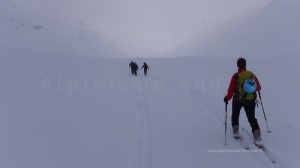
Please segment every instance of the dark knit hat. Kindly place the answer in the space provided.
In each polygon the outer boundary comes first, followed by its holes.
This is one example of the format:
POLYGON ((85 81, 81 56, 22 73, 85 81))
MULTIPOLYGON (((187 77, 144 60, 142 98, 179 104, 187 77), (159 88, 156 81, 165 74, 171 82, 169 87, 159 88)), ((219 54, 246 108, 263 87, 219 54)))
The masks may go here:
POLYGON ((237 61, 237 67, 241 68, 245 68, 246 66, 246 60, 243 58, 239 58, 237 61))

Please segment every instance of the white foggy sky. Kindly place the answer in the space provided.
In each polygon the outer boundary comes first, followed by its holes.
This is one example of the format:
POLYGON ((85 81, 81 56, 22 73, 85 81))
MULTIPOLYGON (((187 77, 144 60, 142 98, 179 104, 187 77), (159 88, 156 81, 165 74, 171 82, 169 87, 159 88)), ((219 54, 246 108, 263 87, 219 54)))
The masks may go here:
POLYGON ((190 39, 196 36, 200 36, 214 30, 219 24, 224 22, 229 19, 244 13, 254 11, 265 5, 272 0, 25 0, 11 0, 24 9, 32 12, 36 14, 42 14, 53 19, 57 19, 69 23, 81 23, 87 26, 91 29, 115 41, 120 47, 124 51, 134 56, 143 55, 159 55, 169 51, 175 47, 183 44, 190 39))

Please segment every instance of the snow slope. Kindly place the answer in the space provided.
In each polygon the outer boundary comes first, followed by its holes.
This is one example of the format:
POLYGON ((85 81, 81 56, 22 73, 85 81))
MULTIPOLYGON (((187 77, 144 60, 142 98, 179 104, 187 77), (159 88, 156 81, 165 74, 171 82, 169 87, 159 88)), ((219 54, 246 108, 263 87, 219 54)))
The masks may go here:
MULTIPOLYGON (((279 0, 275 1, 257 15, 266 20, 272 18, 268 24, 258 24, 256 16, 249 20, 253 27, 233 35, 232 42, 227 44, 223 33, 215 36, 224 39, 219 42, 213 52, 205 53, 216 56, 223 55, 228 57, 194 57, 159 59, 134 59, 140 66, 144 60, 150 65, 149 77, 144 77, 141 71, 138 77, 130 76, 128 64, 132 59, 115 59, 109 58, 119 54, 118 47, 110 40, 89 30, 81 24, 68 23, 68 29, 64 23, 37 17, 32 12, 30 16, 9 0, 0 0, 0 33, 1 37, 0 50, 0 168, 81 168, 85 167, 126 168, 166 168, 231 167, 258 168, 273 167, 296 168, 300 163, 298 158, 300 151, 299 137, 300 139, 299 109, 298 78, 291 75, 295 72, 299 72, 298 40, 298 22, 291 22, 298 13, 298 2, 290 0, 286 4, 279 0), (227 141, 228 145, 224 145, 224 120, 225 116, 223 98, 226 93, 231 75, 236 71, 236 57, 230 57, 226 55, 237 56, 243 53, 247 53, 248 68, 258 76, 262 85, 262 95, 269 126, 273 133, 268 133, 261 108, 257 108, 257 116, 262 132, 263 141, 274 157, 276 164, 270 162, 263 153, 251 145, 251 151, 245 151, 230 135, 230 106, 228 106, 228 130, 227 141), (290 44, 282 46, 277 43, 269 43, 265 45, 268 50, 248 47, 249 43, 262 45, 261 40, 255 40, 262 35, 266 40, 270 37, 282 40, 282 44, 290 44), (285 35, 276 32, 262 33, 269 24, 276 30, 281 29, 287 32, 285 35), (262 57, 261 55, 281 54, 288 52, 284 57, 262 57), (282 18, 278 25, 271 21, 275 18, 282 18), (104 58, 84 57, 82 55, 102 56, 104 58), (240 40, 250 38, 246 46, 240 40), (287 27, 277 27, 286 21, 287 27), (259 59, 253 55, 258 53, 259 59), (282 15, 278 16, 279 10, 282 15)), ((250 130, 245 114, 241 112, 240 127, 250 130)), ((189 55, 203 55, 203 51, 190 49, 189 55)), ((205 51, 212 51, 214 45, 212 41, 205 51)), ((229 28, 228 34, 233 34, 229 28)), ((200 42, 194 42, 199 47, 200 42)))
POLYGON ((288 55, 299 57, 300 53, 298 45, 300 42, 300 35, 299 31, 300 27, 300 22, 298 18, 300 17, 300 1, 296 0, 274 0, 266 6, 258 11, 242 16, 238 17, 219 27, 219 30, 214 32, 214 34, 210 34, 203 38, 197 38, 189 42, 176 50, 170 55, 187 56, 211 55, 216 56, 232 56, 241 55, 245 57, 282 57, 288 55))
POLYGON ((90 29, 89 26, 79 19, 75 21, 73 20, 64 20, 62 21, 43 15, 42 11, 28 11, 12 1, 8 0, 0 0, 0 35, 2 40, 0 42, 0 53, 8 55, 18 55, 21 53, 32 53, 36 55, 43 55, 43 53, 63 53, 71 55, 73 54, 78 55, 105 57, 118 57, 125 54, 121 52, 115 42, 100 34, 90 29))
MULTIPOLYGON (((215 167, 235 167, 239 165, 246 168, 259 167, 297 167, 299 163, 300 144, 298 140, 300 136, 300 126, 298 120, 298 106, 299 94, 294 91, 298 88, 296 80, 283 89, 276 88, 285 85, 291 69, 298 71, 299 58, 279 59, 264 59, 257 64, 255 59, 248 59, 248 67, 253 70, 261 80, 263 89, 262 94, 268 120, 272 133, 268 135, 261 109, 257 109, 257 117, 262 130, 262 136, 265 144, 275 156, 277 163, 273 164, 260 151, 243 152, 241 146, 231 138, 229 133, 227 137, 228 146, 224 146, 224 105, 222 101, 231 76, 235 70, 235 59, 195 58, 161 59, 152 59, 146 60, 150 67, 150 75, 146 78, 140 73, 138 77, 131 76, 128 69, 129 59, 109 59, 82 57, 78 56, 71 59, 67 56, 59 55, 41 58, 37 56, 15 57, 1 57, 0 66, 0 91, 1 95, 0 108, 1 113, 0 122, 0 167, 15 168, 50 168, 54 167, 58 168, 107 167, 115 168, 124 167, 150 168, 215 167), (284 67, 278 70, 278 66, 284 67)), ((250 130, 244 112, 240 117, 241 127, 250 130)), ((144 60, 136 60, 140 65, 144 60)), ((230 105, 228 115, 230 119, 230 105)))

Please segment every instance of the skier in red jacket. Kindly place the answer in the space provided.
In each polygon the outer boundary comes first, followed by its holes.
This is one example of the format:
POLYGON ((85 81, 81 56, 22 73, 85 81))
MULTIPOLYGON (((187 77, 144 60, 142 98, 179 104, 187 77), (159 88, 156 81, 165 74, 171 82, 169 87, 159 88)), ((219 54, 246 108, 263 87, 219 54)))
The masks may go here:
POLYGON ((251 71, 247 71, 246 68, 246 60, 243 58, 239 58, 237 61, 238 73, 236 73, 232 76, 227 95, 224 97, 224 101, 227 105, 229 100, 233 97, 232 106, 232 114, 231 119, 233 131, 233 136, 237 138, 239 137, 239 117, 241 108, 244 107, 245 112, 251 127, 254 139, 254 141, 258 143, 261 139, 260 127, 259 126, 256 118, 255 117, 256 95, 256 91, 261 91, 261 86, 258 79, 251 71), (243 88, 244 81, 248 78, 253 78, 256 83, 256 90, 255 92, 251 93, 246 93, 243 88))

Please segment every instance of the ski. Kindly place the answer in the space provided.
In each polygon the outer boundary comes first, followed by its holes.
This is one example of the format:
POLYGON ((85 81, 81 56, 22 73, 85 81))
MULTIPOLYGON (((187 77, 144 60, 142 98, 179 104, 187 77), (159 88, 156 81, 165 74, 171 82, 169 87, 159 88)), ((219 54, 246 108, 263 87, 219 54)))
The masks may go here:
MULTIPOLYGON (((274 154, 263 144, 258 144, 254 142, 253 142, 255 146, 263 152, 266 157, 270 162, 275 164, 276 162, 276 160, 274 154)), ((252 137, 250 133, 245 129, 243 127, 243 129, 249 137, 250 138, 252 139, 252 137)))
POLYGON ((263 145, 262 144, 260 145, 254 143, 256 147, 262 150, 267 158, 273 163, 276 163, 275 159, 273 158, 273 154, 263 145))
POLYGON ((245 150, 249 150, 250 148, 249 147, 245 142, 245 140, 244 142, 241 136, 235 137, 233 135, 233 137, 245 150))

